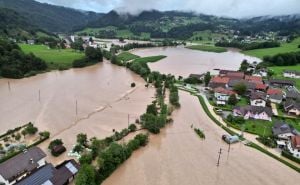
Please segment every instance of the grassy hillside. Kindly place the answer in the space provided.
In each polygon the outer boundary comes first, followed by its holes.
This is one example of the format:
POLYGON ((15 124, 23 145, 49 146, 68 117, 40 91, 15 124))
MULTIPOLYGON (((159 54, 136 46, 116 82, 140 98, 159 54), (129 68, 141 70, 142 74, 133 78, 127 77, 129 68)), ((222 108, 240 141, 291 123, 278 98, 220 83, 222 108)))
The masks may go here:
POLYGON ((257 57, 259 58, 263 58, 263 57, 268 55, 271 56, 281 53, 293 52, 300 51, 300 48, 297 47, 300 45, 300 37, 296 38, 298 39, 293 40, 293 42, 289 43, 284 43, 279 47, 274 48, 260 49, 245 51, 243 51, 244 54, 257 57))
POLYGON ((186 47, 186 48, 190 49, 203 51, 212 52, 220 53, 228 51, 227 50, 227 49, 222 47, 218 47, 210 45, 192 45, 194 46, 190 46, 186 47))
POLYGON ((207 30, 203 31, 198 31, 193 33, 193 35, 189 40, 189 41, 197 43, 210 44, 214 44, 215 40, 220 40, 221 38, 225 38, 229 37, 225 34, 218 33, 214 33, 210 30, 207 30))
POLYGON ((21 49, 26 53, 30 53, 31 52, 42 59, 45 60, 50 70, 55 69, 67 69, 72 67, 72 63, 75 59, 79 59, 83 57, 84 57, 84 53, 76 52, 71 49, 57 50, 59 49, 48 49, 48 47, 43 45, 34 45, 20 44, 21 49))

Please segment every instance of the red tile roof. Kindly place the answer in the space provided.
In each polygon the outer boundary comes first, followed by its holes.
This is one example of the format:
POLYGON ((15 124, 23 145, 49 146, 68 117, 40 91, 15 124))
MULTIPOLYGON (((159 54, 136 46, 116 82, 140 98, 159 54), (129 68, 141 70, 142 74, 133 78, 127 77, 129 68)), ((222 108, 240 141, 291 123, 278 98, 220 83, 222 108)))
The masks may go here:
POLYGON ((252 76, 246 75, 245 77, 245 81, 246 80, 254 82, 261 82, 262 84, 262 77, 256 76, 252 76))
POLYGON ((282 90, 278 89, 269 88, 267 92, 268 96, 269 95, 282 94, 282 90))
POLYGON ((228 95, 236 94, 236 92, 230 90, 220 87, 217 88, 216 89, 215 87, 214 92, 228 95))
POLYGON ((227 84, 229 82, 229 78, 227 77, 222 77, 216 76, 212 78, 211 81, 211 82, 216 83, 222 83, 227 84))
POLYGON ((256 88, 254 89, 261 90, 266 90, 267 86, 267 85, 261 83, 261 85, 259 82, 257 85, 256 83, 256 88))
POLYGON ((292 147, 295 148, 300 149, 300 136, 292 136, 291 140, 292 144, 292 147))
POLYGON ((228 77, 233 78, 239 78, 243 79, 244 77, 244 73, 242 72, 229 72, 225 75, 228 77))

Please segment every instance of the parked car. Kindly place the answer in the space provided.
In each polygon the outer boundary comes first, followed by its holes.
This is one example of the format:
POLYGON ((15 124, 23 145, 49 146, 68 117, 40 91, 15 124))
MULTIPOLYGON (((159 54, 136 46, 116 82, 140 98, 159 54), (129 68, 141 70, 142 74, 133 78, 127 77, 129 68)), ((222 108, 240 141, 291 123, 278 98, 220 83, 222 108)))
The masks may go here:
POLYGON ((222 135, 222 138, 226 143, 231 144, 238 142, 239 142, 239 137, 236 135, 232 136, 228 135, 224 134, 226 135, 222 135))

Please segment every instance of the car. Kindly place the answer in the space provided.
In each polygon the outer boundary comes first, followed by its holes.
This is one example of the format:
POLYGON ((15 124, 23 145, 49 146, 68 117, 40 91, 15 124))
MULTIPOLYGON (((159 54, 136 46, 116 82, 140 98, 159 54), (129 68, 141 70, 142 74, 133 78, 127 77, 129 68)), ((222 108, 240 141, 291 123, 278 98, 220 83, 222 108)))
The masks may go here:
POLYGON ((225 134, 221 136, 223 137, 222 138, 226 143, 231 144, 238 142, 239 142, 239 136, 235 135, 233 136, 225 134))

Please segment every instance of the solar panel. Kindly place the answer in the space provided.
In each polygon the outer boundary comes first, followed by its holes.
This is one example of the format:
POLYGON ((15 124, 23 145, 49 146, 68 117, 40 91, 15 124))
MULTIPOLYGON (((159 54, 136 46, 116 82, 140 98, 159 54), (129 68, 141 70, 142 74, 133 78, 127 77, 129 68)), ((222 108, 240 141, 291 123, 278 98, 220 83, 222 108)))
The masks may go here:
POLYGON ((75 167, 74 166, 71 162, 69 162, 64 166, 67 167, 70 172, 75 175, 78 171, 79 170, 75 167))

